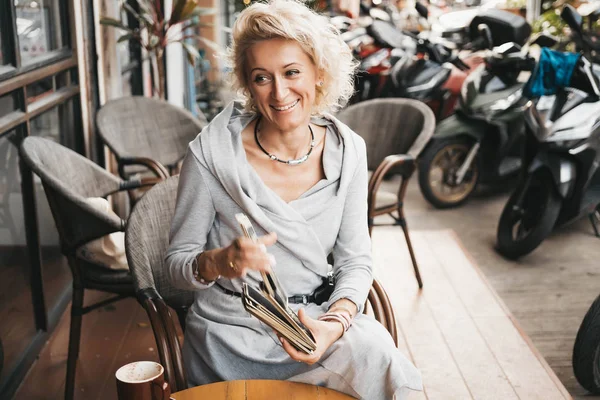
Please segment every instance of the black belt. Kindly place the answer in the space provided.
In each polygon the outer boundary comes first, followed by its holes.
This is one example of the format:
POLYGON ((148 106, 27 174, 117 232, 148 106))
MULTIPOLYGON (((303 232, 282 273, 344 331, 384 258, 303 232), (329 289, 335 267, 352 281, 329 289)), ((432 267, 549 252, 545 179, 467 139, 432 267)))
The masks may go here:
MULTIPOLYGON (((314 294, 308 295, 297 295, 288 297, 288 302, 296 304, 301 304, 316 303, 316 298, 314 294)), ((241 298, 242 296, 241 292, 236 292, 228 289, 224 287, 217 282, 215 282, 215 286, 219 288, 226 294, 235 296, 241 298)))

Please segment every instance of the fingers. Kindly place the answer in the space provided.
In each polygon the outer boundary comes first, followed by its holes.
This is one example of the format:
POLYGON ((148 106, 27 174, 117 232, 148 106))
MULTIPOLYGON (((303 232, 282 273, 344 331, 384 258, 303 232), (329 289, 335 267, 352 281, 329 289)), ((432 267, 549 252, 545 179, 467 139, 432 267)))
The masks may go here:
POLYGON ((258 242, 263 244, 266 246, 270 246, 276 243, 277 239, 277 234, 274 232, 272 232, 268 234, 263 236, 258 239, 258 242))
POLYGON ((236 266, 234 276, 245 276, 248 270, 254 270, 258 271, 271 272, 272 268, 276 265, 275 257, 267 252, 267 246, 271 246, 276 242, 277 238, 275 232, 261 237, 255 242, 245 237, 237 238, 230 247, 232 248, 229 260, 236 266))
POLYGON ((318 361, 318 357, 314 355, 310 355, 300 351, 295 348, 284 338, 280 336, 279 338, 285 351, 289 354, 292 359, 299 362, 303 362, 307 364, 311 365, 318 361))
POLYGON ((298 316, 301 322, 314 334, 314 328, 316 328, 317 321, 312 318, 306 314, 305 309, 301 308, 298 312, 298 316))

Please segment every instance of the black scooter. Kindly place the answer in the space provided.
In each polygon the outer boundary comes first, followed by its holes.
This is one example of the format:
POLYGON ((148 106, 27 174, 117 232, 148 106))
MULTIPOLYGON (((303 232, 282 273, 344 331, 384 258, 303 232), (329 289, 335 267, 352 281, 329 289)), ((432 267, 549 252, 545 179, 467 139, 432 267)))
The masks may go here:
MULTIPOLYGON (((419 183, 422 194, 433 205, 438 208, 456 207, 466 202, 479 184, 497 182, 518 172, 521 164, 520 156, 524 138, 525 127, 523 113, 527 100, 522 98, 522 88, 524 83, 516 81, 522 71, 531 70, 536 62, 519 43, 512 41, 494 48, 487 56, 484 63, 468 76, 463 84, 456 113, 438 124, 433 137, 421 155, 419 163, 419 183)), ((550 36, 541 34, 530 39, 526 47, 535 44, 542 46, 553 46, 557 41, 550 36)), ((481 27, 483 37, 492 35, 485 25, 481 27)), ((513 39, 518 40, 517 27, 513 39)))
MULTIPOLYGON (((582 55, 575 68, 569 85, 558 89, 554 97, 541 97, 535 103, 531 101, 525 113, 526 129, 526 142, 523 157, 523 166, 517 188, 507 202, 500 218, 497 234, 497 250, 507 258, 515 259, 532 251, 548 236, 555 227, 566 224, 588 214, 598 237, 596 212, 600 203, 600 175, 598 171, 600 159, 600 84, 593 65, 582 55)), ((581 17, 573 8, 567 5, 561 15, 575 33, 583 36, 581 17)))

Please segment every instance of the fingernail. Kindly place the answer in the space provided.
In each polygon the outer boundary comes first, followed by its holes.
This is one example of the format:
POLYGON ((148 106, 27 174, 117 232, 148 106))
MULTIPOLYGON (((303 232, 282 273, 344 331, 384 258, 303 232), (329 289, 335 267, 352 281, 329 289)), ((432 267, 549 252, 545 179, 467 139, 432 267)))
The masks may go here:
POLYGON ((259 243, 259 247, 260 249, 263 253, 267 253, 267 249, 265 245, 261 243, 260 245, 259 243))
POLYGON ((274 267, 276 265, 276 261, 275 257, 271 254, 268 254, 268 256, 271 267, 274 267))

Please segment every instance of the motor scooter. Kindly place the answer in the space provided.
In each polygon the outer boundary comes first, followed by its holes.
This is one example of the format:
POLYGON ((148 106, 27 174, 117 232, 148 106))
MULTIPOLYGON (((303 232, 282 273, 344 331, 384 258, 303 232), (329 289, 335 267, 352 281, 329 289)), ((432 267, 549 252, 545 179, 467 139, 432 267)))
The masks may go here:
POLYGON ((522 71, 530 71, 535 65, 535 60, 527 53, 530 45, 553 46, 558 42, 552 37, 545 34, 539 34, 530 38, 523 48, 514 42, 506 43, 491 50, 485 58, 485 62, 467 77, 462 87, 458 106, 454 115, 438 123, 434 135, 421 154, 419 161, 419 185, 422 193, 426 200, 437 208, 449 208, 464 204, 475 191, 479 184, 497 182, 516 174, 520 168, 525 126, 523 114, 524 107, 529 99, 523 99, 522 92, 524 82, 519 82, 518 78, 522 71))
POLYGON ((355 83, 356 92, 349 104, 375 98, 394 97, 412 98, 423 101, 432 108, 438 119, 444 118, 452 113, 459 94, 462 83, 470 71, 482 61, 481 56, 471 55, 463 60, 454 51, 443 44, 429 39, 421 35, 415 35, 409 32, 400 32, 393 26, 382 21, 375 21, 366 29, 378 47, 374 51, 368 46, 358 55, 361 62, 355 83))
MULTIPOLYGON (((596 235, 600 237, 597 225, 598 221, 596 212, 600 203, 600 174, 597 169, 600 163, 600 71, 584 56, 580 54, 569 83, 557 85, 554 95, 550 92, 535 101, 530 101, 525 111, 526 135, 521 173, 517 187, 504 207, 497 229, 497 251, 508 259, 515 259, 531 252, 557 227, 567 224, 583 216, 589 216, 596 235)), ((536 68, 529 81, 533 83, 543 70, 543 83, 560 82, 560 76, 568 80, 569 73, 564 65, 554 67, 561 72, 555 76, 549 72, 548 63, 542 68, 536 68)), ((563 9, 561 16, 573 31, 583 36, 581 25, 582 17, 568 4, 563 9)), ((545 53, 543 49, 538 66, 542 64, 545 53)), ((548 59, 555 57, 548 49, 548 59)))

